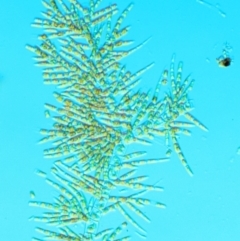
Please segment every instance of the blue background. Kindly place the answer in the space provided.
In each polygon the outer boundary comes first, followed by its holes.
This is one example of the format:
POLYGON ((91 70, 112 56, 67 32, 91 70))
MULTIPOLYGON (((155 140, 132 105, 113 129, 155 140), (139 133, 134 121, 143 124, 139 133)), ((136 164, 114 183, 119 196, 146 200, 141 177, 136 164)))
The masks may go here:
MULTIPOLYGON (((132 39, 136 45, 148 38, 153 37, 144 47, 123 61, 132 72, 137 71, 151 62, 155 63, 154 67, 142 76, 141 88, 146 89, 153 89, 163 69, 169 67, 172 54, 176 53, 177 61, 182 60, 184 64, 183 75, 187 76, 190 72, 196 82, 190 96, 194 104, 193 115, 208 127, 209 132, 204 132, 198 128, 194 129, 191 137, 180 137, 180 144, 189 164, 194 172, 194 177, 189 177, 174 153, 169 162, 155 166, 139 169, 139 173, 147 173, 150 177, 150 182, 160 180, 160 185, 164 186, 164 192, 157 194, 156 198, 167 205, 167 209, 157 210, 153 207, 148 207, 144 210, 151 219, 151 223, 138 220, 147 231, 147 240, 182 241, 223 241, 227 240, 236 241, 240 240, 240 156, 236 154, 240 143, 240 79, 239 72, 240 60, 239 56, 240 50, 240 2, 235 0, 217 2, 213 0, 204 2, 189 0, 183 1, 177 0, 153 1, 135 0, 133 9, 123 24, 132 26, 128 39, 132 39), (223 45, 227 42, 234 48, 230 54, 234 63, 228 68, 219 68, 215 59, 222 54, 223 45), (220 9, 225 15, 221 14, 220 9)), ((54 196, 55 192, 40 178, 33 173, 37 169, 49 170, 54 161, 43 158, 42 151, 46 146, 36 145, 40 138, 39 129, 51 127, 52 122, 44 118, 44 102, 54 103, 52 95, 54 88, 42 84, 41 68, 35 67, 31 53, 24 48, 26 44, 38 44, 37 37, 41 30, 30 27, 35 17, 40 17, 40 11, 44 10, 41 1, 19 0, 1 2, 0 11, 0 178, 0 220, 1 240, 30 240, 35 234, 34 228, 36 224, 27 220, 36 210, 28 206, 31 189, 35 192, 37 199, 44 200, 54 196)), ((152 145, 151 156, 163 157, 164 140, 160 139, 152 145)), ((130 2, 126 0, 116 1, 121 12, 130 2)), ((140 240, 139 236, 133 232, 133 240, 140 240)), ((102 7, 109 5, 108 1, 103 0, 102 7)), ((88 5, 88 1, 82 1, 83 5, 88 5)))

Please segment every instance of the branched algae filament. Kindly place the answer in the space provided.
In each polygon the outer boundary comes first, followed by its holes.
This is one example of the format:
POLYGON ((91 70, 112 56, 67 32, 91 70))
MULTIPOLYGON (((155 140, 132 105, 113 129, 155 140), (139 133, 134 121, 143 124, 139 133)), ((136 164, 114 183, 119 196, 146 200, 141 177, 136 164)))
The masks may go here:
MULTIPOLYGON (((43 136, 39 143, 52 142, 52 148, 44 150, 44 158, 57 158, 51 170, 54 180, 48 178, 46 174, 40 170, 36 173, 45 179, 47 183, 57 190, 59 194, 52 203, 36 201, 30 201, 28 205, 48 210, 41 216, 31 216, 31 220, 44 223, 35 230, 50 240, 62 240, 71 241, 94 240, 123 241, 132 238, 124 232, 128 225, 133 225, 142 238, 146 236, 146 231, 135 218, 139 217, 148 222, 151 220, 142 210, 146 205, 152 205, 158 208, 164 208, 165 204, 142 197, 146 193, 150 191, 163 191, 162 187, 155 184, 144 183, 148 176, 137 176, 138 166, 166 162, 172 149, 176 152, 182 164, 191 176, 192 172, 185 158, 178 142, 178 134, 190 134, 189 128, 196 126, 207 130, 198 120, 189 113, 192 109, 188 96, 194 81, 189 77, 182 79, 182 63, 179 63, 176 75, 174 68, 174 56, 169 71, 165 69, 152 95, 135 89, 140 80, 140 76, 153 65, 151 64, 132 74, 122 63, 121 60, 142 47, 148 41, 127 50, 125 46, 132 44, 132 41, 122 39, 129 32, 129 27, 122 27, 122 23, 134 4, 129 5, 114 22, 112 17, 118 13, 117 5, 113 4, 99 10, 100 0, 95 1, 90 0, 89 7, 84 7, 76 0, 69 0, 68 4, 60 0, 42 1, 47 10, 41 14, 44 18, 36 18, 32 26, 44 29, 44 33, 39 36, 41 43, 39 47, 27 45, 27 49, 35 54, 36 65, 43 67, 44 84, 52 84, 60 88, 59 92, 54 92, 54 96, 59 103, 57 106, 46 103, 46 117, 52 117, 54 123, 51 130, 44 129, 40 131, 43 136), (133 143, 151 144, 156 135, 164 138, 168 147, 167 156, 163 158, 144 158, 146 151, 136 151, 126 154, 126 146, 133 143), (112 211, 116 211, 123 216, 125 221, 107 229, 100 230, 99 225, 100 219, 112 211), (159 94, 162 87, 169 88, 164 97, 160 99, 159 94), (120 187, 130 190, 131 194, 125 195, 120 192, 120 187), (184 116, 188 121, 179 121, 184 116)), ((43 239, 32 238, 39 241, 43 239)))

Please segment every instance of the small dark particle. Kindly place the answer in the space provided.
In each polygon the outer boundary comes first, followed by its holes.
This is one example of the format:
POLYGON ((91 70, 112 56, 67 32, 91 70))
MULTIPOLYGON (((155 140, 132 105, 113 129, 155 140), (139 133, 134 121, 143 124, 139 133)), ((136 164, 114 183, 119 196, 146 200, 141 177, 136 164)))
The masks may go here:
POLYGON ((231 58, 227 57, 225 58, 220 60, 216 60, 218 61, 218 65, 221 67, 226 67, 230 66, 231 62, 231 58))

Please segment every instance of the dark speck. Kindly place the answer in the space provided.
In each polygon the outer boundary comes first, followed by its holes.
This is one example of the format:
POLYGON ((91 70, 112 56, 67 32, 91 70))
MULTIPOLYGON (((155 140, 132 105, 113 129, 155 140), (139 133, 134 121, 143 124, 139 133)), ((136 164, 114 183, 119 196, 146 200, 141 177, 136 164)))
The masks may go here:
POLYGON ((231 60, 228 56, 227 58, 222 59, 218 61, 219 66, 222 67, 226 67, 230 66, 231 62, 231 60))

